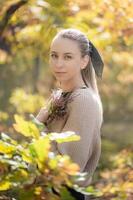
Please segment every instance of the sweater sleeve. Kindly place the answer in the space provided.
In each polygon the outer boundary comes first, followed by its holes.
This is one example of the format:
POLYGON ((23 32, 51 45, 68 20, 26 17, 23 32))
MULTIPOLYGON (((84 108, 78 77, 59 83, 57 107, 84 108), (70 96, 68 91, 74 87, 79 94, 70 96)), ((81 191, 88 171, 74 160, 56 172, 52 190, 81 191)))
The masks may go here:
POLYGON ((77 163, 80 167, 80 169, 81 173, 84 169, 88 161, 92 154, 93 148, 95 144, 94 143, 94 137, 100 137, 95 133, 98 132, 99 134, 98 119, 100 117, 99 113, 98 104, 95 96, 90 93, 86 94, 88 95, 84 94, 78 95, 71 103, 69 116, 61 132, 70 131, 74 131, 76 134, 80 136, 80 141, 61 143, 63 144, 57 144, 57 146, 59 153, 69 155, 73 161, 77 163))

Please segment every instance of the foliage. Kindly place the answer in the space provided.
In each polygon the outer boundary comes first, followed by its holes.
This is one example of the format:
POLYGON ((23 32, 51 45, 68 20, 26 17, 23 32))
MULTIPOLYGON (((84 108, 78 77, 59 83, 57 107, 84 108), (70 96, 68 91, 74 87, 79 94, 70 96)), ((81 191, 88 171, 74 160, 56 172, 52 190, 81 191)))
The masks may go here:
POLYGON ((37 200, 45 198, 48 200, 58 200, 73 199, 68 191, 66 186, 71 187, 80 192, 90 195, 90 199, 111 200, 130 200, 133 195, 133 172, 132 168, 133 164, 133 154, 131 149, 126 149, 122 151, 118 154, 114 156, 110 157, 110 169, 105 169, 100 172, 99 180, 91 184, 93 185, 86 188, 81 187, 77 184, 84 180, 87 174, 85 173, 81 173, 78 165, 72 162, 69 156, 65 155, 61 156, 52 151, 52 145, 54 145, 54 141, 59 143, 79 140, 79 137, 72 132, 58 133, 53 133, 45 134, 44 129, 44 125, 35 119, 34 116, 31 117, 32 121, 26 121, 21 117, 15 114, 15 119, 16 123, 13 125, 16 130, 27 138, 26 140, 19 142, 13 139, 4 133, 1 133, 0 148, 0 192, 2 199, 10 197, 11 198, 28 200, 33 199, 37 200))
POLYGON ((111 169, 106 169, 101 172, 100 175, 101 178, 99 180, 95 185, 95 190, 97 187, 100 191, 102 195, 103 196, 99 198, 102 200, 129 200, 133 198, 133 156, 132 149, 124 149, 118 154, 114 156, 114 155, 110 158, 111 164, 112 164, 111 169))
POLYGON ((12 127, 13 120, 14 120, 12 116, 16 113, 20 114, 24 117, 28 118, 29 117, 29 113, 36 113, 41 109, 39 108, 45 106, 46 102, 45 98, 41 95, 35 93, 33 94, 29 93, 28 91, 21 88, 16 88, 12 93, 11 97, 9 98, 10 108, 8 111, 9 112, 0 111, 0 132, 10 132, 14 138, 15 137, 20 138, 20 135, 16 135, 13 130, 12 127))
POLYGON ((40 108, 41 107, 45 105, 46 103, 43 96, 36 94, 29 94, 26 92, 21 88, 17 88, 12 92, 12 96, 10 98, 10 102, 14 107, 16 112, 22 115, 23 113, 23 115, 27 113, 33 113, 37 112, 40 108))
POLYGON ((43 131, 44 125, 38 121, 32 116, 32 121, 26 121, 21 117, 15 114, 15 121, 14 128, 28 139, 23 142, 19 142, 13 139, 7 135, 1 132, 0 149, 0 187, 1 195, 5 194, 10 197, 18 199, 23 199, 27 200, 34 199, 38 200, 44 198, 52 200, 67 199, 73 199, 67 190, 66 186, 71 187, 84 193, 89 193, 89 188, 80 188, 77 183, 81 181, 86 177, 86 173, 81 173, 78 165, 72 162, 70 158, 66 155, 57 155, 51 151, 52 143, 55 141, 60 143, 69 141, 74 141, 79 140, 79 136, 75 136, 73 132, 57 133, 53 133, 45 134, 43 131))
MULTIPOLYGON (((36 112, 39 107, 43 102, 42 95, 47 96, 49 93, 49 89, 54 88, 54 80, 50 74, 48 65, 49 49, 50 43, 54 35, 62 28, 66 28, 70 27, 77 28, 86 33, 89 39, 97 46, 101 53, 105 63, 104 73, 102 81, 98 79, 98 84, 102 98, 104 109, 104 121, 111 120, 113 128, 109 128, 110 135, 117 135, 116 130, 114 132, 114 123, 117 119, 123 124, 124 121, 130 121, 132 118, 133 112, 133 95, 132 91, 133 79, 132 72, 133 74, 132 44, 133 40, 132 23, 132 4, 131 0, 122 1, 120 0, 110 0, 106 1, 98 0, 89 1, 83 0, 45 0, 0 0, 0 85, 0 131, 7 131, 13 133, 11 126, 10 128, 12 113, 18 112, 24 115, 31 112, 36 112), (37 91, 42 97, 36 97, 37 91), (23 88, 23 90, 16 90, 16 88, 23 88), (28 95, 27 91, 35 95, 28 95), (35 102, 39 100, 39 104, 35 102), (34 106, 29 106, 34 104, 34 106)), ((105 158, 103 155, 104 162, 100 165, 100 171, 106 166, 111 170, 112 166, 107 166, 110 165, 108 152, 115 152, 116 145, 106 142, 105 147, 106 153, 105 158)), ((110 178, 115 171, 113 170, 108 172, 110 178)), ((120 132, 118 142, 124 138, 120 132)), ((121 199, 125 197, 111 197, 113 199, 121 199)), ((129 126, 125 127, 124 125, 123 131, 129 129, 129 126)), ((24 194, 22 190, 21 194, 24 200, 25 198, 24 194)), ((101 188, 105 186, 103 177, 103 182, 101 188)), ((114 196, 119 196, 115 192, 114 196)), ((29 194, 29 200, 31 191, 30 189, 29 194)), ((123 178, 126 177, 124 173, 123 178)), ((126 141, 127 133, 125 139, 126 141)))

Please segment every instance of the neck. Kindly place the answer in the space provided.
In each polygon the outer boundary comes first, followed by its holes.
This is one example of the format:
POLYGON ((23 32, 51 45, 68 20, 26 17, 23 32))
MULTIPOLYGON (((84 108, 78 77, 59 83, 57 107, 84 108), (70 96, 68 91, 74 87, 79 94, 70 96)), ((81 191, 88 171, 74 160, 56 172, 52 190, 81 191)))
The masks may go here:
POLYGON ((81 79, 77 81, 72 81, 74 80, 70 81, 70 80, 67 82, 60 82, 60 88, 65 92, 73 91, 75 89, 80 88, 84 86, 85 86, 85 84, 83 80, 81 79))

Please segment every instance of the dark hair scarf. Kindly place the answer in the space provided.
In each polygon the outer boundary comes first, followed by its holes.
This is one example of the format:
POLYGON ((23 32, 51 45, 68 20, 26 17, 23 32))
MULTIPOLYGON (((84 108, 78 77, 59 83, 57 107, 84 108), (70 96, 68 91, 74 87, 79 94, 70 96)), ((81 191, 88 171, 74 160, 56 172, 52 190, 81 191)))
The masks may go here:
POLYGON ((93 67, 97 76, 101 78, 102 78, 102 76, 104 64, 100 54, 96 48, 91 41, 89 41, 90 51, 89 52, 91 59, 93 67))

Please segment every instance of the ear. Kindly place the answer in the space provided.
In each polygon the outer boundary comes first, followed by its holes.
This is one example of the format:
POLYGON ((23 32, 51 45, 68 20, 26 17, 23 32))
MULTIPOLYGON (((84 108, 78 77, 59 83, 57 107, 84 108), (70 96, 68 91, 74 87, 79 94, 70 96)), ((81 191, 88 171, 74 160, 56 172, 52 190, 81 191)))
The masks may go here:
POLYGON ((89 55, 85 55, 82 59, 82 64, 81 69, 85 69, 87 65, 90 60, 90 59, 89 55))

